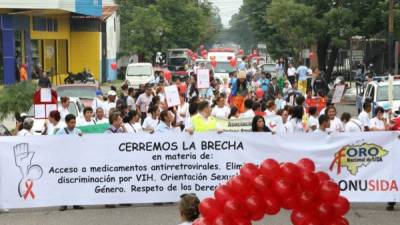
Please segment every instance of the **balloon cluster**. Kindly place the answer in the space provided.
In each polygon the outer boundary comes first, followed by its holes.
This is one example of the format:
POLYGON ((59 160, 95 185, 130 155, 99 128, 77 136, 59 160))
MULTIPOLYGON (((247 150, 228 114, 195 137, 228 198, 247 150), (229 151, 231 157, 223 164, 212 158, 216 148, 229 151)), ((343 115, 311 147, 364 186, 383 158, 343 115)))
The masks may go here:
POLYGON ((291 215, 291 220, 294 225, 348 225, 349 223, 344 216, 349 210, 350 206, 349 201, 344 197, 340 196, 340 191, 339 186, 330 179, 329 175, 323 172, 315 172, 315 165, 313 161, 309 159, 302 159, 296 164, 288 162, 280 164, 276 161, 272 159, 267 159, 258 166, 250 163, 244 165, 240 170, 240 174, 232 178, 224 185, 219 186, 214 193, 214 198, 207 198, 200 202, 199 209, 202 217, 195 221, 193 225, 252 225, 251 221, 259 221, 266 215, 275 215, 279 213, 281 209, 292 210, 291 215))

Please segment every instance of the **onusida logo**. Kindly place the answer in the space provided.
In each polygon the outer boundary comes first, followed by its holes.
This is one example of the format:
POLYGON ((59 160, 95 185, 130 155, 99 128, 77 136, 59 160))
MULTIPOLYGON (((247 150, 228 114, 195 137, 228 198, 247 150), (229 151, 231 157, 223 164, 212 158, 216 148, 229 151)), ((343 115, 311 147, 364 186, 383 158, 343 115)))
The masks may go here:
POLYGON ((345 146, 334 155, 334 159, 331 164, 329 169, 333 172, 335 164, 337 168, 336 170, 338 175, 341 174, 342 167, 347 169, 351 175, 356 176, 358 172, 361 167, 366 167, 373 163, 378 163, 383 161, 384 156, 388 155, 389 151, 382 148, 382 147, 375 144, 362 143, 358 145, 349 145, 345 146))

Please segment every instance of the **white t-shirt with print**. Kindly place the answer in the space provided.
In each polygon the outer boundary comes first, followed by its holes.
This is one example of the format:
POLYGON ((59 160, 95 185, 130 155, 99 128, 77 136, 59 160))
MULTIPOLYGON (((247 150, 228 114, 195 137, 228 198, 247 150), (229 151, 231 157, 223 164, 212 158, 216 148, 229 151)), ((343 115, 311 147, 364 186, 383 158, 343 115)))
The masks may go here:
POLYGON ((343 124, 339 118, 337 117, 334 118, 334 119, 330 121, 330 128, 327 129, 328 131, 333 132, 344 132, 344 128, 343 124))
POLYGON ((215 106, 212 111, 211 115, 217 118, 218 119, 227 119, 230 113, 230 108, 226 106, 225 106, 222 108, 221 108, 217 106, 215 106))
POLYGON ((159 120, 157 119, 153 119, 152 116, 147 116, 149 117, 146 117, 142 125, 142 128, 145 129, 150 129, 155 130, 159 122, 159 120))
POLYGON ((381 129, 385 129, 385 125, 383 120, 380 120, 376 117, 375 117, 371 119, 369 125, 370 129, 374 128, 381 129))

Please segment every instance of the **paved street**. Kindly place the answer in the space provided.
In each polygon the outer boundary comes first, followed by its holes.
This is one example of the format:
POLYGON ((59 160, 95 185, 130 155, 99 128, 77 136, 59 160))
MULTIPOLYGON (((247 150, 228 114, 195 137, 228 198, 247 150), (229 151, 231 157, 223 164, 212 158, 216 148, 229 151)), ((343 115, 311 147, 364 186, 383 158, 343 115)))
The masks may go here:
MULTIPOLYGON (((24 210, 19 210, 8 213, 0 213, 0 224, 3 225, 173 225, 179 223, 179 213, 176 205, 158 206, 147 205, 145 206, 138 206, 125 208, 107 209, 98 207, 82 210, 70 210, 63 212, 59 212, 56 208, 46 209, 24 210)), ((396 225, 400 224, 400 217, 399 211, 388 212, 384 210, 384 204, 357 204, 352 206, 352 209, 347 217, 352 225, 396 225)), ((259 225, 263 224, 274 225, 287 225, 291 224, 289 220, 289 213, 283 210, 278 216, 268 217, 264 220, 255 224, 259 225)))

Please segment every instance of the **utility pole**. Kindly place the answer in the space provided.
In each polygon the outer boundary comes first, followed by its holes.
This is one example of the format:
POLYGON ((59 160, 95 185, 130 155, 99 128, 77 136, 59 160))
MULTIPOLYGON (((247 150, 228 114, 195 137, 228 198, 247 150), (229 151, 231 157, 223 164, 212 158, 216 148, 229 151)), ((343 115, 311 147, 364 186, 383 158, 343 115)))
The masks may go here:
POLYGON ((388 68, 390 73, 393 73, 393 54, 394 54, 393 50, 394 32, 394 0, 389 0, 389 8, 388 15, 389 13, 388 20, 388 68))

